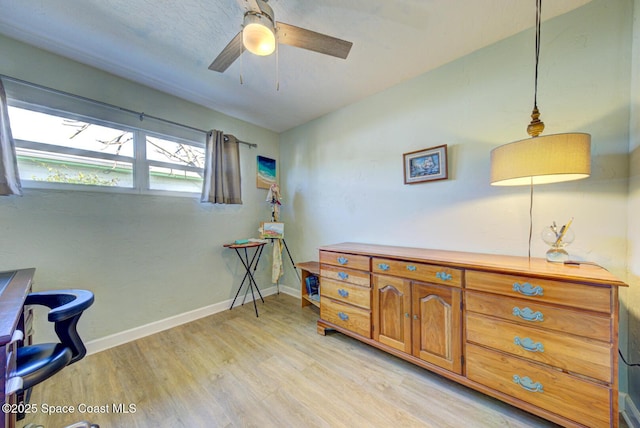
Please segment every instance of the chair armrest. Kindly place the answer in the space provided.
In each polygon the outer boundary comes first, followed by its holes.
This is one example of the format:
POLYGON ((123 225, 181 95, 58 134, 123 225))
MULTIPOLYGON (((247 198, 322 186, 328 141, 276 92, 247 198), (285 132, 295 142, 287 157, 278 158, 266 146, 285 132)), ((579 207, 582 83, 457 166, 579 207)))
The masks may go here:
POLYGON ((51 309, 48 314, 48 320, 53 323, 65 320, 82 313, 86 309, 92 305, 94 301, 94 296, 92 292, 87 290, 71 289, 66 290, 55 290, 30 293, 25 300, 25 305, 40 305, 48 307, 51 309))

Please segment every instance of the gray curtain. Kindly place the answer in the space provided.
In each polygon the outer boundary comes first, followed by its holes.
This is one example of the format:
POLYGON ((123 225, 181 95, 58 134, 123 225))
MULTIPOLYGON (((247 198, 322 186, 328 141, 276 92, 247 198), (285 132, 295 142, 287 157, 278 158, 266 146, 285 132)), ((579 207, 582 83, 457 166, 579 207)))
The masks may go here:
POLYGON ((18 172, 15 145, 12 135, 9 119, 8 112, 7 100, 2 80, 0 80, 0 195, 22 195, 22 191, 21 184, 18 172))
POLYGON ((201 201, 218 204, 242 204, 241 193, 240 161, 238 140, 233 135, 226 135, 221 131, 213 130, 207 134, 205 161, 205 168, 201 201))

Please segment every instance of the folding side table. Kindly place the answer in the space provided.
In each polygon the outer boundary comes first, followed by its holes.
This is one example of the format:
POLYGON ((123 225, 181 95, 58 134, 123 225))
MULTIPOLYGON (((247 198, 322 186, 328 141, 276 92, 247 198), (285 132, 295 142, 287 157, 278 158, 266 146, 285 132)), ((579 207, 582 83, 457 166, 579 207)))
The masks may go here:
POLYGON ((224 247, 234 249, 242 263, 246 271, 244 276, 231 305, 230 310, 232 309, 239 294, 248 278, 248 283, 242 303, 243 306, 249 290, 251 290, 256 316, 259 317, 254 290, 255 287, 255 290, 264 304, 264 300, 254 278, 252 271, 255 273, 265 242, 247 242, 249 243, 237 244, 225 244, 224 247), (255 250, 250 260, 248 250, 253 248, 255 250))

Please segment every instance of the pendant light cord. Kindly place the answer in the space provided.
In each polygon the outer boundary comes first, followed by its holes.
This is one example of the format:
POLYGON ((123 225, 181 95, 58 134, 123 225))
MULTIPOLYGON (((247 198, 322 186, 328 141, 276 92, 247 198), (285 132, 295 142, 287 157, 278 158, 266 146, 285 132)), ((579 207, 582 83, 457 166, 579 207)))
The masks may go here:
POLYGON ((528 251, 528 256, 529 262, 531 259, 531 252, 532 234, 533 218, 532 214, 533 210, 533 178, 531 178, 530 189, 530 199, 529 220, 529 230, 528 251))
POLYGON ((627 366, 634 367, 640 366, 640 363, 628 363, 624 357, 620 349, 618 350, 619 354, 619 355, 623 361, 627 366))
POLYGON ((540 47, 541 31, 541 10, 542 0, 536 0, 536 25, 535 32, 536 30, 535 53, 535 63, 534 98, 534 108, 537 109, 537 96, 538 68, 540 47))
MULTIPOLYGON (((538 70, 541 33, 541 10, 542 0, 536 0, 536 13, 535 36, 536 36, 535 43, 535 68, 534 91, 534 112, 537 112, 537 94, 538 70)), ((529 221, 528 257, 529 261, 531 260, 532 231, 533 225, 533 177, 531 177, 530 188, 530 198, 529 221)))

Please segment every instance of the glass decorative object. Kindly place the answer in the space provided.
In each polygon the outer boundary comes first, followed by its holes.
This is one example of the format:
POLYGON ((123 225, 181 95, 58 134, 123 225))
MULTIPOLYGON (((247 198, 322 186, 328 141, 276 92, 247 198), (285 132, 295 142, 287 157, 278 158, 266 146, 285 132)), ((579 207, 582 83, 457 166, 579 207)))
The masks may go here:
POLYGON ((546 259, 551 262, 564 262, 569 260, 569 254, 564 248, 575 240, 575 235, 573 231, 570 227, 571 221, 568 223, 560 228, 558 228, 554 222, 552 226, 547 227, 543 229, 541 236, 544 242, 548 244, 550 247, 546 254, 546 259))

